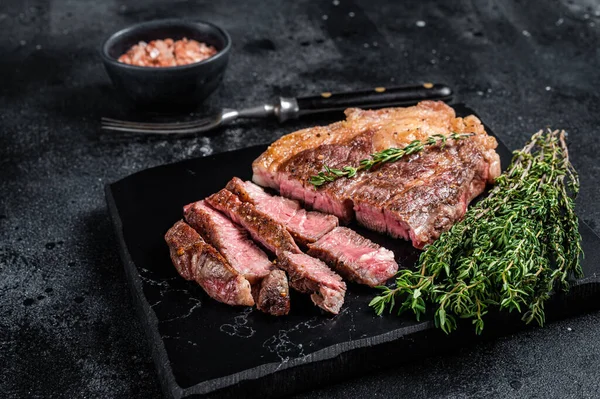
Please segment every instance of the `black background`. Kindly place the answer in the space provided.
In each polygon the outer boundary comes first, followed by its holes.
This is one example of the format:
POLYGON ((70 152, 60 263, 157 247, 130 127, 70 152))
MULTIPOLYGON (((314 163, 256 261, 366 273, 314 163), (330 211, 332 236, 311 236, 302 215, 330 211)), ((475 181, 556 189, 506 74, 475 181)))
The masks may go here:
MULTIPOLYGON (((204 107, 253 105, 276 96, 431 81, 451 84, 461 100, 473 107, 511 149, 521 146, 531 133, 547 126, 568 129, 573 162, 581 175, 582 188, 578 203, 580 216, 595 229, 600 222, 598 176, 598 139, 600 67, 599 39, 600 5, 592 1, 398 2, 352 1, 290 2, 268 1, 221 2, 189 1, 2 1, 0 8, 0 232, 0 393, 10 397, 158 397, 160 392, 147 345, 134 313, 103 196, 103 185, 150 166, 270 142, 286 132, 336 118, 292 122, 282 127, 270 121, 231 127, 218 136, 171 141, 124 138, 98 130, 99 116, 127 116, 135 113, 112 89, 97 54, 101 41, 112 32, 134 22, 165 17, 184 17, 211 20, 229 31, 234 42, 231 61, 224 84, 204 107)), ((600 313, 593 313, 477 345, 321 390, 298 397, 520 397, 599 397, 597 371, 600 365, 600 313)))

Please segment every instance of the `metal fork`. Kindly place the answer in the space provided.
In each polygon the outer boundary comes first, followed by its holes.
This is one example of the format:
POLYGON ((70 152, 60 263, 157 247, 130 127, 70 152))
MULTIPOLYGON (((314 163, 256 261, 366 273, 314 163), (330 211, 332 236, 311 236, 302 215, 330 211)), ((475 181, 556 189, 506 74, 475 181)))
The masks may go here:
POLYGON ((350 107, 377 108, 396 106, 412 105, 422 100, 436 100, 447 101, 452 98, 452 90, 446 85, 426 83, 418 86, 407 86, 391 88, 378 87, 371 90, 337 93, 324 92, 319 95, 295 98, 287 97, 281 97, 278 102, 240 110, 224 109, 214 115, 188 122, 160 123, 148 123, 119 120, 103 117, 101 123, 102 129, 124 132, 163 135, 193 135, 209 131, 228 124, 239 118, 260 118, 275 117, 280 122, 306 115, 325 112, 343 110, 350 107))
POLYGON ((146 123, 118 120, 104 117, 101 119, 102 129, 109 130, 134 133, 145 133, 161 135, 191 135, 209 131, 230 123, 239 118, 263 118, 272 114, 265 105, 261 110, 259 107, 255 108, 244 109, 239 111, 232 109, 224 109, 213 115, 203 118, 187 122, 159 123, 146 123))

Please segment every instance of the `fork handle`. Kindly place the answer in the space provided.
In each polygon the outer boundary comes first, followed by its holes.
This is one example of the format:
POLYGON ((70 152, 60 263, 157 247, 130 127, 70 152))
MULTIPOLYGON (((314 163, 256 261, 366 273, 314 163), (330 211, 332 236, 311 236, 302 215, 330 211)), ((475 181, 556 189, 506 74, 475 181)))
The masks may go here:
POLYGON ((326 92, 316 95, 296 98, 298 106, 297 113, 298 116, 317 113, 333 111, 339 111, 354 107, 367 108, 379 108, 393 106, 408 105, 415 104, 420 101, 429 99, 434 100, 434 99, 446 101, 452 99, 452 90, 446 85, 440 84, 424 83, 426 84, 396 87, 378 87, 368 90, 355 91, 334 93, 326 92))

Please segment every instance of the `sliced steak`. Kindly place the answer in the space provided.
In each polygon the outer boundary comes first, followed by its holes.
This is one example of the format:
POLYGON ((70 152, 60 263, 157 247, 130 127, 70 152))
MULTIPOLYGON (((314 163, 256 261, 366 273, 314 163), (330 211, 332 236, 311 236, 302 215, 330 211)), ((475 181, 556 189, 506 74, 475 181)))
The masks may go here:
POLYGON ((284 270, 288 273, 290 286, 296 290, 303 293, 311 294, 311 298, 314 304, 325 310, 334 314, 338 314, 343 304, 346 290, 346 286, 341 277, 330 269, 321 261, 303 253, 299 253, 283 252, 278 260, 277 266, 284 270))
POLYGON ((251 203, 260 211, 267 214, 277 222, 283 225, 294 238, 300 243, 304 245, 314 242, 337 226, 339 221, 335 216, 324 214, 320 212, 311 212, 301 208, 300 204, 296 201, 284 197, 271 195, 267 193, 260 187, 249 181, 245 182, 235 176, 228 184, 226 188, 238 196, 242 201, 251 203))
POLYGON ((393 252, 376 244, 348 228, 342 227, 337 227, 314 244, 310 244, 308 254, 324 261, 342 276, 351 281, 372 286, 382 285, 398 271, 398 265, 395 261, 393 252))
POLYGON ((203 200, 184 206, 185 220, 210 244, 222 254, 232 267, 245 277, 251 284, 255 284, 269 274, 273 266, 267 255, 250 239, 246 231, 234 223, 220 212, 212 208, 203 200))
POLYGON ((285 272, 282 270, 275 269, 270 272, 262 281, 255 300, 258 309, 266 313, 276 316, 288 315, 290 308, 290 302, 288 281, 285 272))
POLYGON ((232 267, 222 255, 213 247, 204 241, 197 232, 183 221, 179 221, 165 234, 165 239, 170 249, 171 260, 182 277, 188 280, 195 280, 204 290, 210 296, 218 301, 231 305, 241 305, 250 306, 254 305, 250 283, 232 267))
POLYGON ((228 215, 230 219, 244 227, 249 232, 253 239, 275 254, 285 251, 297 253, 301 252, 288 231, 282 225, 278 223, 265 213, 261 212, 255 207, 251 203, 243 202, 234 194, 226 189, 223 189, 218 192, 205 199, 212 207, 228 215))

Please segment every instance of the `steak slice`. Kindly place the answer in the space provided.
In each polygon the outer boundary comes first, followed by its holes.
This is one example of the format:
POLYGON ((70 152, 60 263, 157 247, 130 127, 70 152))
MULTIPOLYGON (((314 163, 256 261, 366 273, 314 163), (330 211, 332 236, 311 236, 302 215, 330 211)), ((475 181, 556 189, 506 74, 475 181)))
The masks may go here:
POLYGON ((260 284, 260 288, 256 297, 254 298, 258 309, 266 313, 276 316, 288 315, 290 308, 290 304, 289 289, 287 277, 284 270, 274 269, 264 278, 260 284))
POLYGON ((344 227, 337 227, 314 244, 310 244, 308 254, 324 261, 342 276, 351 281, 372 286, 382 285, 398 271, 398 265, 394 259, 394 253, 363 237, 351 229, 344 227))
POLYGON ((181 276, 188 280, 195 280, 204 290, 208 295, 218 301, 231 305, 241 305, 250 306, 254 305, 250 283, 232 267, 222 255, 213 247, 204 241, 200 235, 191 227, 181 220, 168 230, 165 236, 165 240, 169 247, 172 261, 181 276))
MULTIPOLYGON (((420 184, 434 173, 438 159, 429 151, 411 155, 401 161, 384 164, 375 170, 360 174, 361 182, 355 186, 350 194, 357 222, 368 228, 385 234, 389 230, 384 215, 384 206, 391 198, 405 191, 409 187, 420 184)), ((404 237, 401 233, 406 231, 402 230, 394 237, 403 237, 408 239, 408 233, 404 237)))
POLYGON ((282 253, 278 260, 278 267, 284 270, 288 273, 290 286, 301 293, 311 294, 311 298, 314 304, 325 310, 334 314, 338 314, 343 304, 346 290, 346 286, 341 277, 330 269, 321 261, 303 253, 292 253, 287 251, 282 253))
POLYGON ((338 220, 335 216, 325 214, 318 212, 310 212, 302 208, 298 202, 290 199, 279 196, 273 196, 267 193, 260 187, 249 181, 245 182, 235 176, 227 185, 226 188, 238 196, 242 201, 251 203, 260 211, 267 214, 277 222, 283 225, 296 240, 298 242, 304 245, 314 242, 330 231, 338 225, 338 220))
POLYGON ((267 255, 249 238, 247 232, 218 211, 212 208, 203 200, 184 206, 185 219, 204 239, 221 253, 233 268, 245 277, 251 284, 255 284, 269 274, 273 266, 267 255))
POLYGON ((316 175, 327 166, 340 169, 347 165, 358 165, 361 159, 366 158, 372 151, 372 132, 367 132, 355 138, 352 142, 345 144, 322 145, 314 149, 304 151, 282 164, 279 189, 282 195, 302 201, 307 207, 335 215, 344 223, 350 222, 354 218, 353 206, 349 194, 356 185, 361 183, 359 178, 347 179, 342 179, 318 188, 309 183, 310 176, 316 175))
POLYGON ((261 244, 270 251, 277 255, 284 251, 289 251, 295 253, 301 252, 288 231, 282 225, 278 223, 265 213, 261 212, 255 207, 251 203, 243 202, 234 194, 226 189, 223 189, 218 192, 205 199, 212 207, 228 215, 230 219, 244 227, 250 234, 255 241, 261 244))
POLYGON ((484 190, 489 171, 489 166, 485 160, 484 155, 476 144, 469 140, 461 140, 448 146, 444 149, 433 148, 428 157, 436 160, 436 165, 433 174, 417 183, 407 187, 401 192, 393 196, 382 206, 388 234, 394 237, 402 237, 406 239, 410 239, 416 248, 421 248, 437 239, 442 232, 449 230, 452 225, 464 216, 469 202, 484 190))

